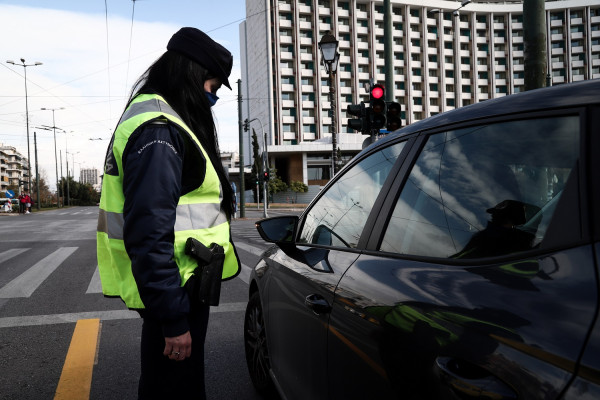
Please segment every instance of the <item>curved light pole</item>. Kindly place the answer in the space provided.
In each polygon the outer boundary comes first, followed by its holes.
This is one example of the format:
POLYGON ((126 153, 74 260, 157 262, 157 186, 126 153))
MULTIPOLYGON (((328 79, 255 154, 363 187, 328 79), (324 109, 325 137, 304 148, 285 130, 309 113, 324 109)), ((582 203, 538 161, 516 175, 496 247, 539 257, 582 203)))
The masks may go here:
POLYGON ((35 62, 32 64, 26 64, 25 59, 21 57, 20 61, 22 62, 20 64, 15 62, 11 60, 7 60, 6 62, 13 65, 18 65, 23 66, 24 70, 25 88, 26 112, 26 120, 27 140, 28 162, 28 182, 29 190, 31 190, 31 163, 30 152, 29 127, 28 108, 28 104, 27 81, 27 67, 32 66, 38 66, 44 64, 40 62, 35 62))
POLYGON ((337 117, 334 78, 337 69, 337 65, 339 58, 339 54, 337 51, 339 41, 332 35, 328 33, 321 38, 321 40, 318 45, 321 52, 323 64, 329 76, 330 100, 330 106, 332 122, 331 124, 332 144, 332 179, 335 175, 337 166, 337 117))
POLYGON ((54 138, 55 156, 56 174, 56 181, 57 201, 57 207, 60 208, 59 184, 58 165, 57 151, 56 138, 56 128, 57 128, 55 124, 55 111, 64 109, 64 107, 59 107, 61 108, 41 108, 41 110, 47 110, 52 111, 53 119, 53 126, 47 128, 51 128, 53 130, 54 138))

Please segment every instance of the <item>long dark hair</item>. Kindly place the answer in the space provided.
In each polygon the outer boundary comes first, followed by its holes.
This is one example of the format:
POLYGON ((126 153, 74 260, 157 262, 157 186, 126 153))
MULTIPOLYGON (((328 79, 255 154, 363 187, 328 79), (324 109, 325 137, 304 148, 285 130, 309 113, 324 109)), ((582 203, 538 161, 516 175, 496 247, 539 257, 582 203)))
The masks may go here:
POLYGON ((217 133, 210 105, 206 96, 204 86, 205 81, 214 77, 204 67, 173 51, 167 51, 147 69, 138 80, 134 86, 128 104, 137 95, 143 93, 154 93, 163 97, 194 133, 207 153, 213 166, 218 174, 222 189, 223 197, 221 206, 230 220, 233 213, 233 191, 221 162, 217 133))

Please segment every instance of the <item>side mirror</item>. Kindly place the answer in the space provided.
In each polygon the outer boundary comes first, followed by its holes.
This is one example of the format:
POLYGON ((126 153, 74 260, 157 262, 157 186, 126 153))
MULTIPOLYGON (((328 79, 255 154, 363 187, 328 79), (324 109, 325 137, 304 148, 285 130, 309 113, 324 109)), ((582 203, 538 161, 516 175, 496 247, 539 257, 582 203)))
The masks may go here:
POLYGON ((276 217, 264 219, 256 222, 256 227, 261 237, 268 242, 280 244, 294 244, 296 228, 299 220, 298 216, 282 216, 280 217, 276 217))

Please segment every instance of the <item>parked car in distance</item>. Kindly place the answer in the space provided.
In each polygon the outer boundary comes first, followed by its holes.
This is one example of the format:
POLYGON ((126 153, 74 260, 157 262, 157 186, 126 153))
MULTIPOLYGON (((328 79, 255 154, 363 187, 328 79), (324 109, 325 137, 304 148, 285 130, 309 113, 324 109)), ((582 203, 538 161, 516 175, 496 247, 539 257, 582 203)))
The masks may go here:
POLYGON ((263 240, 277 244, 264 253, 251 274, 245 322, 245 343, 248 368, 256 389, 267 396, 277 393, 284 399, 600 399, 600 327, 598 323, 600 234, 600 79, 525 92, 464 107, 411 124, 366 148, 335 176, 300 216, 275 217, 256 222, 263 240))

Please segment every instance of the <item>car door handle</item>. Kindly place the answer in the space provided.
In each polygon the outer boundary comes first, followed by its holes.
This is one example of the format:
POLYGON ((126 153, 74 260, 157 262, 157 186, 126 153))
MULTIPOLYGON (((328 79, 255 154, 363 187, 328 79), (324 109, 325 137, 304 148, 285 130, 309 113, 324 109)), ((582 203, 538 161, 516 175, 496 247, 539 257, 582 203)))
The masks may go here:
POLYGON ((435 362, 436 368, 440 373, 443 382, 449 386, 461 398, 477 399, 477 398, 506 400, 511 399, 517 399, 517 394, 505 383, 482 368, 464 361, 448 357, 438 357, 435 362))
POLYGON ((310 294, 305 299, 305 305, 313 311, 316 315, 328 313, 331 311, 331 307, 327 301, 321 295, 317 294, 310 294))

